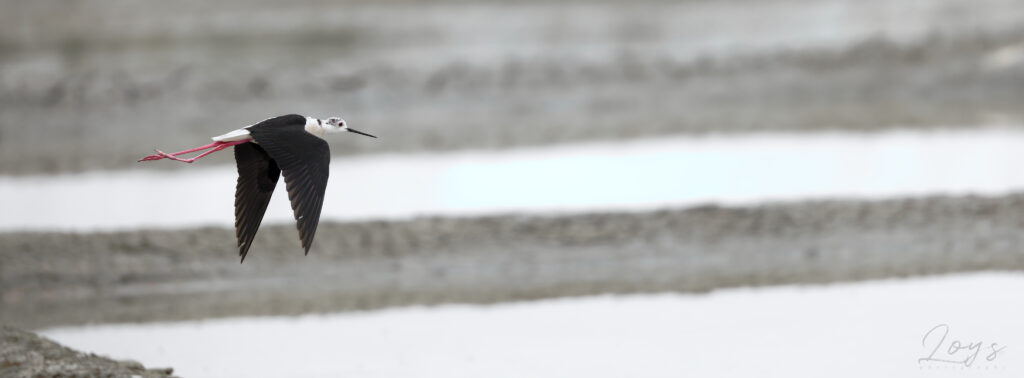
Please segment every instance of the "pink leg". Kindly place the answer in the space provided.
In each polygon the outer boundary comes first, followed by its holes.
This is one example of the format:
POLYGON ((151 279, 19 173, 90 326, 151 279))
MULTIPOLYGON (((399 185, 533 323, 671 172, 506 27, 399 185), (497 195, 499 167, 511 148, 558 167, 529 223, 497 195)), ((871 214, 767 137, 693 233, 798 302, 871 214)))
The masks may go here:
MULTIPOLYGON (((215 142, 210 144, 198 147, 177 152, 169 154, 167 155, 175 156, 188 153, 204 150, 215 147, 225 142, 215 142)), ((139 162, 146 161, 159 160, 165 157, 157 153, 157 155, 150 155, 138 160, 139 162)))
POLYGON ((208 155, 226 148, 230 146, 230 145, 225 144, 217 146, 210 150, 189 159, 182 159, 167 153, 157 150, 157 153, 161 156, 168 159, 187 163, 191 163, 198 159, 208 155))
POLYGON ((251 140, 241 140, 243 141, 220 142, 215 142, 207 145, 173 153, 166 153, 156 149, 157 154, 144 157, 138 162, 158 160, 166 158, 172 160, 190 163, 211 153, 219 151, 231 146, 249 142, 251 140), (181 159, 176 156, 179 155, 203 150, 212 149, 190 159, 181 159))
POLYGON ((224 142, 215 142, 210 144, 186 150, 168 154, 174 156, 204 150, 215 147, 221 144, 226 143, 224 142))

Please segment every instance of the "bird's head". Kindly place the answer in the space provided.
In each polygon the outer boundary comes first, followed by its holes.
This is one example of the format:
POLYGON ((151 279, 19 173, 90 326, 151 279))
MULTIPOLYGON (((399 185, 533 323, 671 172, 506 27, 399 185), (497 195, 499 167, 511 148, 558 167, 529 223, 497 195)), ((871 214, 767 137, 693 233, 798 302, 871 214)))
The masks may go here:
POLYGON ((353 129, 349 128, 345 120, 340 117, 331 117, 323 121, 322 128, 328 133, 350 132, 362 135, 371 137, 376 138, 376 136, 353 129))

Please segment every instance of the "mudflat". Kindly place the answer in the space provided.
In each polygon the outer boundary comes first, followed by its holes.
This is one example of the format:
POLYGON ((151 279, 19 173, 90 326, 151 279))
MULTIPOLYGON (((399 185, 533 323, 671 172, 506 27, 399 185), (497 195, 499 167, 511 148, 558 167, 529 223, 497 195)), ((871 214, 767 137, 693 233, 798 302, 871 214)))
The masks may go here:
MULTIPOLYGON (((862 2, 852 6, 843 1, 523 2, 406 1, 372 2, 176 2, 173 7, 151 0, 115 7, 76 7, 73 13, 51 16, 67 2, 5 2, 0 19, 0 174, 31 174, 129 168, 155 148, 173 152, 205 143, 210 137, 281 114, 343 115, 353 127, 380 135, 372 144, 341 138, 331 142, 335 155, 501 148, 596 140, 614 140, 684 134, 838 130, 869 131, 893 127, 918 128, 1012 125, 1022 120, 1024 13, 1015 1, 914 1, 862 2)), ((229 163, 231 156, 212 156, 209 160, 229 163)))
POLYGON ((469 218, 422 218, 414 220, 321 224, 311 254, 303 257, 293 225, 263 227, 245 263, 239 264, 233 231, 225 227, 104 233, 0 233, 0 319, 27 328, 89 323, 179 320, 248 315, 288 315, 448 303, 486 303, 607 293, 696 292, 739 286, 822 283, 983 270, 1018 270, 1024 268, 1024 194, 998 197, 936 197, 874 201, 815 201, 739 207, 708 206, 647 212, 538 216, 505 215, 469 218))

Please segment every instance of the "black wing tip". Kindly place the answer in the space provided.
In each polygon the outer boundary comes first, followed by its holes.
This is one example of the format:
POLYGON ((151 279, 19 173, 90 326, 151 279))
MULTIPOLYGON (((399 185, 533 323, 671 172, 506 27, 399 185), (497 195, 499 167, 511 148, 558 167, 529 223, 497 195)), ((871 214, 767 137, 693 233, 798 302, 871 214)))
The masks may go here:
POLYGON ((299 240, 304 250, 304 255, 308 257, 308 255, 313 243, 319 219, 319 215, 317 218, 312 224, 303 222, 299 219, 297 219, 296 227, 299 232, 299 240))

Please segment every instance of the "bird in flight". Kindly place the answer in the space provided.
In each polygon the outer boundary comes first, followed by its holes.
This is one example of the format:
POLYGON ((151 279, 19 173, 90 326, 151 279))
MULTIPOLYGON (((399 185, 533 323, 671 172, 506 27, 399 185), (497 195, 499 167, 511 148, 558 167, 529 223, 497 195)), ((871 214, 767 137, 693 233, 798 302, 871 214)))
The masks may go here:
POLYGON ((302 246, 308 254, 319 220, 329 172, 330 153, 328 143, 323 139, 327 134, 350 132, 375 138, 376 136, 349 128, 341 117, 332 117, 325 120, 294 114, 271 118, 212 138, 214 143, 173 153, 156 150, 157 154, 144 157, 138 162, 166 159, 189 163, 215 152, 233 146, 238 174, 235 198, 235 227, 241 261, 245 258, 262 220, 279 177, 283 175, 302 246), (178 156, 206 150, 195 157, 184 159, 178 156))

